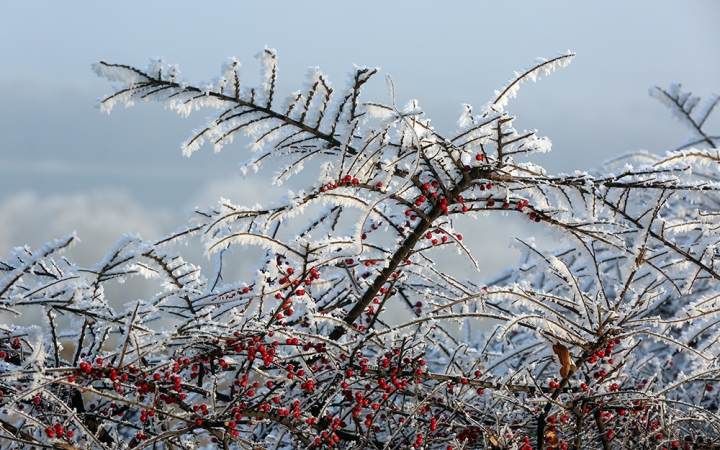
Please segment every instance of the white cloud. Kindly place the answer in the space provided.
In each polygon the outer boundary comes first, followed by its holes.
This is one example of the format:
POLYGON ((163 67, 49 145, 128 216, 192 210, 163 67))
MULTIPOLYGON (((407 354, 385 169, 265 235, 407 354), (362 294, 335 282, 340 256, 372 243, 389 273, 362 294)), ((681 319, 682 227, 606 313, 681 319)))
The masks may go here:
POLYGON ((76 262, 82 265, 88 265, 101 260, 105 253, 121 235, 128 232, 139 233, 146 239, 157 238, 179 226, 177 217, 166 210, 152 209, 144 207, 126 193, 113 191, 95 191, 90 193, 77 193, 69 195, 58 195, 42 198, 31 192, 20 193, 10 197, 0 205, 0 254, 5 258, 14 247, 24 245, 36 248, 55 239, 76 231, 81 243, 69 251, 76 262))
MULTIPOLYGON (((64 253, 73 263, 87 267, 101 260, 119 237, 128 232, 139 233, 143 238, 150 239, 160 237, 178 227, 180 219, 168 211, 144 207, 127 193, 115 191, 102 190, 88 193, 77 193, 70 195, 56 195, 44 198, 30 192, 24 192, 11 196, 0 205, 0 258, 6 258, 14 247, 27 245, 32 249, 37 249, 45 243, 69 234, 76 232, 81 242, 64 253)), ((143 280, 134 280, 124 285, 108 284, 105 292, 111 304, 117 307, 132 299, 147 298, 157 292, 157 286, 143 280)), ((17 317, 7 314, 0 315, 0 322, 11 321, 19 326, 39 322, 35 311, 21 310, 23 316, 17 317)))

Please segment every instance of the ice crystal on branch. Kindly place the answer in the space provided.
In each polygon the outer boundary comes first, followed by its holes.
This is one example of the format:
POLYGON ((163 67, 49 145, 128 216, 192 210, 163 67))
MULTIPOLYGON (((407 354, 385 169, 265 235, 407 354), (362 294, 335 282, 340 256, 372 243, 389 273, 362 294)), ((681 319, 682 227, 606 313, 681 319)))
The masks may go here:
POLYGON ((691 92, 682 90, 679 82, 671 85, 667 91, 656 86, 650 89, 650 96, 656 98, 670 109, 673 116, 690 129, 692 134, 689 140, 676 149, 679 150, 697 146, 705 148, 717 148, 720 136, 712 136, 702 129, 706 121, 720 101, 720 95, 714 94, 707 100, 703 106, 698 109, 697 107, 701 99, 697 96, 693 96, 691 92))
MULTIPOLYGON (((504 109, 521 84, 569 64, 573 54, 564 54, 519 73, 476 113, 465 104, 455 132, 446 136, 433 129, 416 99, 399 108, 390 78, 390 102, 365 101, 361 89, 379 70, 353 67, 344 88, 336 89, 318 68, 311 68, 300 89, 283 99, 277 91, 277 53, 267 48, 256 55, 262 68, 259 86, 246 85, 237 59, 226 60, 217 79, 196 85, 179 79, 179 68, 154 59, 146 69, 103 62, 94 65, 96 74, 122 85, 98 103, 102 112, 140 100, 157 100, 184 116, 201 107, 216 111, 182 146, 187 157, 206 143, 219 150, 240 133, 249 137, 252 153, 243 168, 273 167, 275 183, 319 167, 318 177, 268 207, 239 205, 223 199, 214 206, 196 211, 190 224, 159 240, 147 241, 132 235, 123 236, 100 263, 83 269, 56 255, 75 239, 71 236, 35 252, 23 246, 1 263, 0 302, 5 310, 18 313, 29 306, 40 312, 45 329, 4 325, 0 338, 1 448, 165 448, 194 446, 247 449, 347 448, 400 449, 680 448, 713 448, 720 436, 717 406, 719 294, 717 150, 685 149, 658 156, 638 152, 609 162, 599 171, 553 176, 532 162, 532 153, 550 151, 550 140, 512 128, 514 118, 504 109), (547 253, 518 238, 523 257, 518 267, 488 284, 460 278, 455 264, 447 264, 439 250, 452 248, 477 267, 466 241, 482 237, 462 234, 455 226, 458 217, 479 214, 516 215, 560 236, 561 248, 547 253), (140 275, 159 284, 158 294, 149 299, 122 299, 123 308, 112 307, 104 283, 140 275), (227 277, 227 251, 259 246, 264 253, 253 276, 234 281, 227 277), (202 242, 214 268, 208 272, 184 260, 175 248, 190 239, 202 242), (279 226, 298 216, 311 216, 310 223, 286 238, 278 235, 279 226), (402 323, 390 326, 387 309, 397 304, 407 306, 402 323), (478 323, 496 325, 482 334, 478 323)), ((694 130, 693 145, 715 148, 717 139, 702 129, 718 99, 693 116, 697 101, 675 88, 652 91, 694 130)))

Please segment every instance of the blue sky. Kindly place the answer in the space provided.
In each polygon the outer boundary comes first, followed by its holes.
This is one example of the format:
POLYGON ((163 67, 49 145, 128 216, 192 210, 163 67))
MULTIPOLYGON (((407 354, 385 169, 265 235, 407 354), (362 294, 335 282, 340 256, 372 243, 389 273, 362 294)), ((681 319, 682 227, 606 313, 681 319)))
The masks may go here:
MULTIPOLYGON (((234 166, 246 158, 242 144, 227 147, 217 156, 207 147, 188 159, 181 156, 179 144, 204 120, 202 111, 184 120, 158 105, 142 104, 128 110, 117 108, 109 117, 93 109, 95 99, 112 91, 110 85, 90 72, 90 64, 102 60, 144 66, 148 57, 163 56, 193 82, 214 77, 225 57, 236 56, 242 63, 248 81, 259 73, 253 55, 267 45, 279 51, 280 88, 285 94, 297 89, 308 66, 319 66, 339 86, 351 64, 377 66, 394 78, 399 104, 416 97, 440 132, 451 135, 462 103, 481 105, 517 71, 531 65, 536 56, 552 57, 569 49, 579 55, 568 67, 533 85, 524 85, 508 107, 519 129, 535 129, 553 141, 554 151, 536 160, 551 172, 591 169, 606 159, 637 148, 661 153, 684 140, 686 133, 665 108, 646 94, 649 87, 679 81, 701 96, 720 90, 720 1, 576 1, 366 1, 360 2, 316 1, 175 1, 110 2, 0 1, 0 255, 6 255, 12 246, 27 243, 34 246, 77 229, 88 250, 81 257, 96 258, 125 231, 136 231, 151 239, 181 226, 190 208, 213 203, 221 196, 252 205, 264 190, 256 180, 243 184, 234 166)), ((387 90, 380 76, 364 97, 373 101, 387 101, 387 90)))

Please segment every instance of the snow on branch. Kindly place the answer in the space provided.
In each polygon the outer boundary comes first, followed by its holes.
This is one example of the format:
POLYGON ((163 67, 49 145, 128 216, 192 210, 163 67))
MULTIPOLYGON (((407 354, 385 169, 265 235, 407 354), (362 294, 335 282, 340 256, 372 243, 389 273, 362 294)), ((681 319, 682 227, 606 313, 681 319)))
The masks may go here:
POLYGON ((718 143, 720 143, 720 135, 710 136, 703 128, 707 119, 713 111, 720 101, 720 95, 714 94, 706 101, 704 105, 697 110, 696 108, 700 102, 700 97, 692 95, 691 91, 683 91, 680 83, 675 83, 671 85, 669 90, 665 90, 656 86, 652 87, 649 92, 652 97, 657 99, 671 110, 672 116, 676 118, 688 128, 690 129, 692 134, 688 141, 675 149, 680 150, 692 147, 718 148, 718 143))
POLYGON ((537 58, 534 66, 520 72, 516 72, 514 78, 500 90, 495 92, 495 98, 490 104, 491 107, 504 108, 508 103, 508 101, 516 96, 521 84, 527 81, 537 82, 543 75, 548 76, 559 68, 563 68, 570 64, 575 54, 569 51, 567 53, 549 60, 542 58, 537 58))

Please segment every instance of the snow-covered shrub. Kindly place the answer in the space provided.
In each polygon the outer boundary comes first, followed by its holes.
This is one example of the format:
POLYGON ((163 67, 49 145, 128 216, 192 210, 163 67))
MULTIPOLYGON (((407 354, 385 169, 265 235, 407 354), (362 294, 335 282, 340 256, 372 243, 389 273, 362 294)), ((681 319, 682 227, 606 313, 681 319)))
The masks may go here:
POLYGON ((253 152, 243 170, 271 167, 278 183, 311 167, 320 175, 306 178, 306 187, 267 206, 236 205, 224 200, 195 214, 190 224, 155 242, 124 235, 100 263, 85 269, 57 255, 76 239, 71 235, 35 251, 22 246, 0 263, 0 307, 10 312, 32 305, 37 316, 37 326, 0 326, 0 448, 108 448, 366 449, 715 448, 720 438, 717 410, 720 343, 719 197, 717 138, 702 128, 718 97, 696 114, 697 100, 677 87, 653 90, 695 133, 688 145, 662 156, 640 153, 619 157, 597 171, 554 176, 532 162, 533 153, 550 151, 550 142, 532 132, 518 132, 505 108, 522 84, 570 63, 572 53, 545 60, 518 74, 477 111, 465 104, 455 133, 443 136, 432 127, 416 100, 398 107, 391 91, 389 104, 364 101, 360 89, 378 70, 356 66, 344 87, 336 90, 319 70, 311 69, 301 89, 278 103, 276 53, 268 48, 258 54, 263 76, 260 86, 243 85, 237 60, 229 59, 213 82, 196 85, 180 80, 178 68, 155 60, 145 69, 101 62, 93 67, 97 74, 121 85, 98 104, 103 111, 139 100, 155 100, 184 115, 206 106, 217 112, 182 145, 187 156, 207 142, 219 150, 241 132, 250 137, 253 152), (555 235, 563 247, 547 253, 520 239, 521 264, 487 285, 454 274, 456 264, 438 255, 447 248, 476 264, 465 243, 483 234, 461 235, 454 226, 460 216, 516 215, 555 235), (158 283, 156 296, 122 300, 123 308, 112 307, 103 289, 106 282, 140 275, 158 283), (231 281, 225 274, 228 250, 258 245, 265 252, 251 278, 231 281), (188 240, 201 240, 214 265, 204 273, 177 253, 188 240), (308 225, 287 238, 278 234, 279 226, 302 214, 315 216, 308 225), (400 324, 389 325, 387 311, 399 304, 407 307, 400 324))

